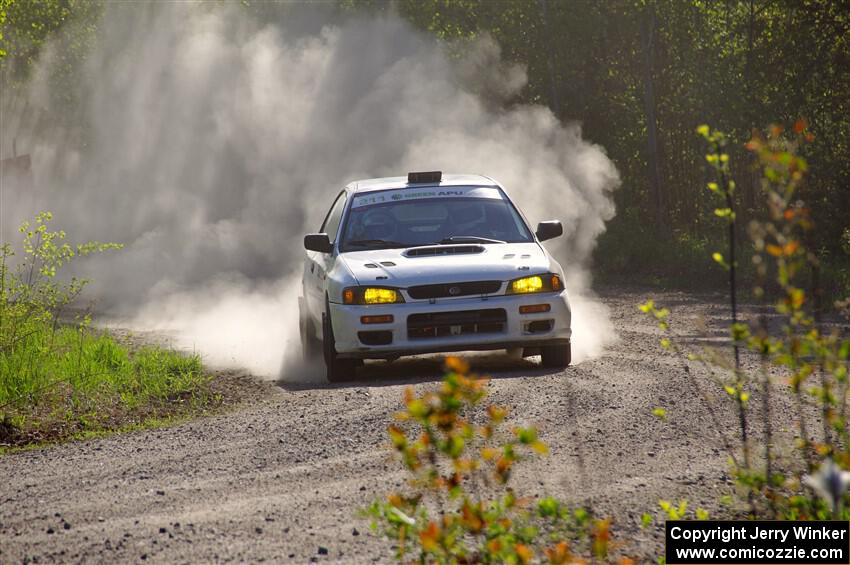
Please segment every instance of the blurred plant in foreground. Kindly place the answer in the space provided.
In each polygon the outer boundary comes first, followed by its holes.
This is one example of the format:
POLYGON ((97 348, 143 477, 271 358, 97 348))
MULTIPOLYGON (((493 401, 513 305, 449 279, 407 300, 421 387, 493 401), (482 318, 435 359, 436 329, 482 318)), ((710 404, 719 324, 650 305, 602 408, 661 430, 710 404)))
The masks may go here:
POLYGON ((525 563, 542 561, 560 564, 585 562, 584 557, 608 561, 610 548, 610 520, 595 519, 584 509, 571 509, 552 497, 534 500, 517 492, 509 485, 516 464, 529 457, 546 454, 548 450, 534 427, 503 429, 509 411, 496 405, 482 406, 488 381, 469 374, 469 367, 463 360, 449 357, 447 361, 447 373, 438 389, 418 396, 409 388, 405 394, 405 409, 396 415, 397 422, 389 427, 390 440, 410 476, 408 493, 392 492, 386 499, 374 502, 367 512, 372 518, 372 528, 395 543, 397 559, 424 563, 525 563), (472 422, 478 416, 484 421, 479 426, 472 422))
MULTIPOLYGON (((804 120, 797 121, 790 136, 779 126, 771 126, 767 136, 755 135, 745 146, 753 153, 761 171, 761 189, 766 202, 766 218, 752 221, 748 229, 754 252, 752 258, 756 274, 753 296, 770 307, 761 309, 752 321, 738 321, 735 249, 736 217, 734 207, 735 186, 727 174, 729 157, 726 151, 727 137, 703 125, 697 130, 709 144, 708 162, 715 176, 707 188, 723 197, 723 206, 714 212, 729 225, 729 248, 726 257, 717 251, 712 258, 730 272, 730 302, 732 319, 729 330, 734 356, 731 360, 720 349, 707 347, 698 352, 688 351, 670 336, 669 311, 650 300, 639 308, 654 318, 664 333, 661 346, 706 365, 717 375, 727 396, 734 402, 740 441, 738 450, 727 446, 738 486, 743 490, 751 516, 793 519, 850 519, 847 472, 850 467, 850 442, 847 423, 849 341, 845 324, 824 324, 819 283, 820 265, 816 253, 806 246, 813 223, 809 210, 797 195, 809 166, 799 154, 800 147, 813 139, 804 120), (775 439, 772 395, 784 392, 790 394, 795 408, 788 415, 796 429, 797 440, 791 457, 779 457, 782 447, 775 439), (753 370, 743 369, 739 352, 742 348, 751 352, 757 361, 753 370), (760 417, 762 441, 752 440, 753 417, 760 417), (760 396, 759 411, 751 409, 755 396, 760 396)), ((688 373, 691 385, 709 406, 719 433, 723 436, 723 426, 693 377, 688 373)), ((837 302, 834 307, 847 310, 847 303, 837 302)))

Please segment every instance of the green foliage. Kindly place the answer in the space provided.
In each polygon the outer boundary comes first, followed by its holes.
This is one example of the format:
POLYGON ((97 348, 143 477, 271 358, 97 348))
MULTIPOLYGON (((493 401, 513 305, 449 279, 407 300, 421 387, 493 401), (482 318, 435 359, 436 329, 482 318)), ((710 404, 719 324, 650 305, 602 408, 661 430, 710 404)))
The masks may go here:
POLYGON ((2 17, 0 24, 3 34, 0 45, 7 51, 14 79, 19 80, 27 78, 34 67, 46 44, 51 40, 59 39, 59 32, 66 32, 61 41, 62 51, 56 54, 62 62, 68 63, 85 55, 89 46, 102 10, 102 3, 96 0, 0 0, 0 13, 2 17))
POLYGON ((6 57, 7 53, 4 47, 5 45, 4 37, 3 33, 4 25, 6 21, 7 17, 7 11, 13 0, 0 0, 0 60, 6 57))
MULTIPOLYGON (((818 0, 778 1, 695 2, 626 0, 620 2, 528 0, 337 0, 326 13, 332 19, 351 14, 397 14, 417 28, 451 44, 489 34, 497 41, 506 60, 526 67, 528 82, 515 101, 545 104, 562 120, 581 120, 584 136, 604 146, 626 182, 615 195, 618 212, 599 241, 597 268, 609 277, 642 278, 649 282, 710 286, 723 276, 692 277, 705 267, 705 248, 717 247, 711 212, 734 208, 743 225, 765 211, 758 184, 752 181, 752 158, 743 147, 753 129, 777 117, 789 122, 804 114, 815 137, 804 151, 815 176, 800 192, 819 220, 819 228, 809 233, 810 245, 823 258, 822 283, 826 292, 844 292, 850 283, 850 260, 842 249, 847 226, 845 210, 850 209, 850 159, 850 73, 846 72, 850 40, 850 12, 843 3, 818 0), (687 189, 704 183, 698 139, 692 135, 697 114, 726 131, 729 177, 738 184, 734 207, 717 208, 710 192, 687 189), (657 203, 650 183, 649 121, 646 86, 654 91, 659 191, 657 203), (654 33, 647 32, 654 17, 654 33)), ((53 105, 45 121, 56 122, 86 113, 75 97, 82 64, 100 30, 104 3, 99 0, 0 0, 0 31, 4 85, 23 86, 48 44, 54 45, 47 71, 53 105)), ((296 8, 290 3, 243 0, 245 11, 264 23, 283 20, 296 8)), ((750 276, 749 264, 741 256, 742 276, 750 276)), ((478 89, 487 97, 486 82, 478 89)))
MULTIPOLYGON (((703 271, 705 255, 699 247, 716 243, 713 223, 714 195, 707 191, 688 190, 703 183, 701 140, 692 136, 699 115, 726 131, 729 177, 738 183, 734 209, 744 224, 764 211, 759 185, 753 182, 752 159, 744 147, 753 130, 778 117, 787 122, 808 115, 815 138, 805 153, 816 172, 802 194, 820 221, 819 230, 810 233, 815 249, 829 251, 831 261, 839 259, 841 234, 847 227, 845 210, 850 209, 850 159, 850 73, 846 72, 850 41, 850 13, 844 3, 815 0, 786 1, 680 2, 675 0, 603 2, 591 0, 560 1, 488 0, 339 0, 344 7, 373 13, 393 10, 419 29, 448 40, 473 38, 488 33, 496 39, 506 59, 526 66, 528 82, 517 101, 546 104, 562 120, 581 120, 584 135, 604 146, 626 182, 615 195, 618 212, 599 241, 597 268, 612 275, 663 277, 663 282, 703 282, 690 274, 703 271), (649 128, 645 90, 648 83, 654 88, 662 226, 656 225, 647 142, 649 128), (653 13, 657 22, 651 40, 647 31, 653 13)), ((838 280, 823 280, 837 286, 848 274, 846 262, 841 271, 824 273, 838 280)))
POLYGON ((65 242, 65 232, 49 230, 52 214, 45 212, 37 216, 33 224, 26 222, 21 225, 22 251, 18 257, 9 243, 0 248, 0 423, 0 444, 17 445, 119 427, 149 418, 167 417, 201 405, 208 400, 205 392, 207 380, 197 356, 187 356, 157 348, 145 348, 132 352, 106 334, 90 330, 88 315, 78 316, 74 324, 62 319, 63 312, 82 292, 88 280, 75 278, 64 280, 60 273, 62 267, 82 256, 121 248, 118 244, 91 242, 73 246, 65 242))
MULTIPOLYGON (((85 65, 99 32, 104 6, 103 0, 0 0, 0 20, 5 13, 5 20, 0 25, 0 50, 6 54, 0 57, 0 74, 3 84, 3 102, 14 100, 16 96, 29 97, 30 81, 37 68, 47 90, 49 105, 39 101, 38 114, 44 122, 66 125, 84 146, 87 126, 79 119, 90 111, 81 99, 85 65)), ((4 138, 4 145, 23 132, 6 131, 11 137, 4 138)), ((25 154, 32 148, 18 146, 25 154)))
POLYGON ((27 222, 22 223, 18 231, 23 235, 23 256, 17 265, 16 271, 12 272, 10 262, 15 254, 10 244, 4 244, 0 251, 0 290, 5 309, 4 314, 11 317, 10 324, 18 320, 16 314, 26 310, 34 318, 50 316, 75 299, 89 281, 73 278, 68 282, 56 278, 57 271, 76 257, 122 248, 121 244, 92 242, 72 246, 64 241, 66 236, 64 231, 48 232, 48 225, 52 218, 51 212, 42 212, 36 216, 34 226, 27 222))
MULTIPOLYGON (((811 211, 799 198, 809 165, 800 154, 803 146, 814 139, 805 121, 799 119, 788 136, 779 125, 770 128, 767 136, 755 135, 747 145, 761 169, 761 188, 768 214, 764 220, 751 220, 748 229, 752 245, 752 260, 755 284, 753 295, 772 307, 774 319, 781 322, 780 332, 771 329, 764 313, 748 323, 735 321, 735 284, 731 289, 733 320, 729 327, 729 339, 735 350, 734 361, 717 348, 706 348, 698 352, 687 351, 673 338, 668 336, 670 312, 649 301, 639 307, 654 318, 665 333, 664 345, 675 352, 711 367, 713 374, 726 374, 718 383, 735 406, 740 433, 739 449, 730 452, 736 479, 753 516, 788 519, 850 519, 850 445, 847 416, 850 340, 841 326, 828 327, 820 321, 824 307, 817 284, 820 265, 817 255, 807 247, 814 224, 811 211), (798 435, 793 458, 779 458, 784 446, 775 445, 771 397, 778 390, 792 398, 796 411, 792 418, 798 435), (758 393, 764 441, 754 445, 750 436, 753 398, 758 393), (755 371, 743 370, 738 361, 737 348, 747 349, 761 361, 755 371), (811 291, 806 290, 806 274, 816 283, 811 291), (818 409, 814 419, 810 407, 818 409)), ((701 125, 697 132, 709 142, 708 161, 718 180, 707 183, 710 191, 728 199, 735 189, 726 176, 728 160, 723 158, 726 136, 701 125)), ((737 228, 735 214, 716 214, 728 222, 732 231, 737 228)))
POLYGON ((598 259, 594 265, 598 270, 593 274, 602 281, 610 283, 643 284, 668 287, 686 284, 690 289, 699 288, 712 289, 723 283, 725 277, 719 272, 706 272, 704 276, 691 278, 693 273, 704 272, 711 264, 711 251, 717 248, 719 241, 716 234, 695 235, 688 229, 672 225, 672 233, 658 234, 644 212, 635 207, 618 210, 617 217, 608 224, 606 233, 600 238, 595 254, 598 259))
POLYGON ((534 503, 510 486, 513 468, 524 459, 548 451, 535 428, 513 428, 509 433, 503 429, 508 415, 508 410, 495 406, 481 406, 486 394, 487 381, 469 375, 467 364, 456 358, 449 358, 446 363, 449 370, 438 390, 416 396, 410 388, 405 394, 405 409, 396 415, 397 423, 388 428, 393 447, 410 476, 408 493, 393 492, 384 500, 375 501, 368 510, 374 529, 395 543, 397 559, 422 563, 527 563, 545 558, 549 563, 571 563, 582 554, 605 560, 609 552, 609 521, 595 519, 584 509, 571 509, 554 498, 546 497, 534 503))

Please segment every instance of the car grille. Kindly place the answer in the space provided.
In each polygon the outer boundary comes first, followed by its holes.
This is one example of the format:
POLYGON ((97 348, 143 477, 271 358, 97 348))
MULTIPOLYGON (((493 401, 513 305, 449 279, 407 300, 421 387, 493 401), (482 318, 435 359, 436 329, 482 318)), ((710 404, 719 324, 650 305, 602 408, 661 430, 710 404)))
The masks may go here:
POLYGON ((408 288, 408 293, 411 298, 416 299, 428 299, 446 297, 457 297, 462 296, 491 294, 497 292, 502 286, 502 281, 476 281, 474 282, 452 283, 415 286, 408 288))
POLYGON ((505 309, 486 309, 477 310, 416 314, 407 317, 407 330, 409 339, 422 339, 473 334, 504 333, 507 318, 505 309))

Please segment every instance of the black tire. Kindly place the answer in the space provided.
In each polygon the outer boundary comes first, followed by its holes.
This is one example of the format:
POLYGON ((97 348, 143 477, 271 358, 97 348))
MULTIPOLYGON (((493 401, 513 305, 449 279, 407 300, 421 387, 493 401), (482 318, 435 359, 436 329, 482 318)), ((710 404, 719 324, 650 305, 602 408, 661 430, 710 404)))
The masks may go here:
POLYGON ((322 346, 321 341, 317 338, 314 330, 313 323, 308 317, 304 310, 303 299, 299 299, 299 323, 300 341, 302 349, 302 355, 305 362, 309 363, 317 360, 322 351, 322 346))
POLYGON ((569 366, 571 362, 571 342, 567 343, 541 347, 541 354, 542 366, 550 368, 565 368, 569 366))
POLYGON ((326 312, 323 316, 323 341, 322 345, 326 369, 326 377, 329 383, 345 382, 354 378, 356 369, 356 360, 352 359, 343 359, 339 358, 335 349, 335 342, 329 312, 326 312))

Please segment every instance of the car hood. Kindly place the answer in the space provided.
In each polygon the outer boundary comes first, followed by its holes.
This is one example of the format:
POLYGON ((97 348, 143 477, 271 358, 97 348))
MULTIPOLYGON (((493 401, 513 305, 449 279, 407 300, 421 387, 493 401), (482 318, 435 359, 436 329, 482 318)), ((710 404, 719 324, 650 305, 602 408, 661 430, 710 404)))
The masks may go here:
POLYGON ((552 270, 552 261, 537 242, 505 244, 458 244, 400 249, 383 249, 348 252, 340 255, 347 267, 361 285, 372 284, 376 281, 386 285, 404 288, 415 285, 490 280, 510 280, 521 277, 525 274, 537 274, 552 270))

